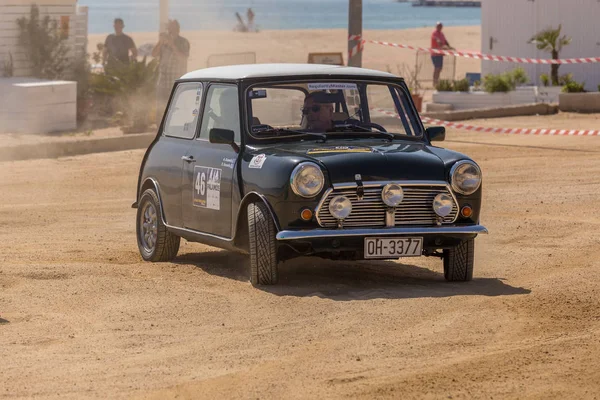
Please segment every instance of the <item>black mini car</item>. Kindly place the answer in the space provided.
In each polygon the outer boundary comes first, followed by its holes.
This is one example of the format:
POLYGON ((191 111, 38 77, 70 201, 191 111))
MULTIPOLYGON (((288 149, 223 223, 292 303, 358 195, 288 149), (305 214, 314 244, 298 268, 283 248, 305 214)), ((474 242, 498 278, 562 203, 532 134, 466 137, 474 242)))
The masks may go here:
POLYGON ((140 169, 137 193, 137 243, 143 259, 149 261, 168 261, 177 256, 180 238, 250 254, 250 279, 253 284, 269 285, 277 283, 279 262, 300 256, 317 256, 336 259, 397 259, 402 257, 435 256, 443 258, 445 278, 450 281, 472 280, 474 257, 474 237, 487 231, 479 222, 482 193, 480 167, 463 154, 432 146, 431 142, 445 140, 444 127, 424 128, 403 80, 391 74, 364 69, 324 65, 281 64, 211 67, 187 74, 176 82, 158 134, 146 152, 140 169))

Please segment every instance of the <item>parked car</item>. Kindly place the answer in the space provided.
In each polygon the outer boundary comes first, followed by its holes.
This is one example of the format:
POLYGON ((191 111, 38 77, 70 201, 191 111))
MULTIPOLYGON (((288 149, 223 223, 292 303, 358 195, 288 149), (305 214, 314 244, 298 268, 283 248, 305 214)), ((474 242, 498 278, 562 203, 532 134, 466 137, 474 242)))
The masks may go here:
POLYGON ((444 127, 424 128, 403 79, 388 73, 358 68, 303 64, 256 64, 211 68, 191 72, 177 81, 157 135, 145 154, 141 165, 137 190, 137 243, 143 259, 149 261, 169 261, 177 256, 180 238, 249 254, 251 284, 269 285, 277 283, 279 263, 295 257, 310 256, 349 260, 431 256, 442 258, 445 278, 450 281, 472 280, 475 236, 488 232, 479 222, 482 193, 480 167, 466 155, 431 145, 446 138, 444 127))

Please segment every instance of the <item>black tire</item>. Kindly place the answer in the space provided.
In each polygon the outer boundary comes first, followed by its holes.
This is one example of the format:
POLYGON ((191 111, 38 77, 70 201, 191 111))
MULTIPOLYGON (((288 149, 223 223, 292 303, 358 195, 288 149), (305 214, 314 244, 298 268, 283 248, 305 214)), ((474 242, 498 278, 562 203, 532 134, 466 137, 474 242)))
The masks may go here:
POLYGON ((444 266, 444 276, 447 281, 471 281, 473 276, 474 262, 474 239, 470 239, 460 243, 459 245, 451 249, 444 250, 444 256, 443 260, 444 266))
POLYGON ((276 228, 266 205, 261 202, 249 204, 247 209, 248 215, 249 238, 250 260, 250 280, 253 285, 273 285, 277 283, 278 279, 278 271, 277 248, 275 235, 276 228))
POLYGON ((160 213, 160 204, 157 195, 153 189, 147 189, 142 195, 138 204, 136 223, 136 233, 138 246, 141 256, 145 261, 158 262, 163 262, 170 261, 175 258, 178 252, 180 244, 180 237, 170 232, 163 223, 160 213), (149 238, 149 231, 153 232, 149 238))

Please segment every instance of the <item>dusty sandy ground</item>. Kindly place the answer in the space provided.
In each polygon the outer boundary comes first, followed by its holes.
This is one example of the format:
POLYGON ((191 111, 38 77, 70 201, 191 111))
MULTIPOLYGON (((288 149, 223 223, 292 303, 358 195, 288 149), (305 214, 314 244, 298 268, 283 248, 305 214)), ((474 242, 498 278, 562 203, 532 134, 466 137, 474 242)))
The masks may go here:
MULTIPOLYGON (((600 231, 600 137, 522 137, 451 132, 445 146, 470 154, 483 167, 485 196, 482 222, 491 234, 477 238, 475 280, 466 284, 444 282, 440 260, 423 258, 397 262, 336 262, 306 258, 283 264, 279 286, 257 289, 248 284, 244 257, 185 241, 174 263, 142 263, 135 242, 135 210, 131 209, 142 150, 68 158, 0 163, 0 393, 1 398, 377 398, 599 398, 600 388, 600 231)), ((563 114, 551 117, 528 117, 474 122, 484 125, 588 128, 598 128, 598 116, 563 114)))

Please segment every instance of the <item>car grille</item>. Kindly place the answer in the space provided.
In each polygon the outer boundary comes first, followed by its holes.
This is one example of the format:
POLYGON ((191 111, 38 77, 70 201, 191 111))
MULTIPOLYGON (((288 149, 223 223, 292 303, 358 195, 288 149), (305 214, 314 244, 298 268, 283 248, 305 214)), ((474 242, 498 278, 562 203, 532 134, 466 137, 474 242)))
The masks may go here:
MULTIPOLYGON (((382 187, 370 188, 365 186, 363 198, 359 201, 356 188, 340 189, 329 190, 317 211, 316 215, 321 227, 332 228, 337 228, 337 221, 331 214, 329 210, 329 204, 332 198, 339 195, 344 195, 352 201, 352 212, 342 225, 346 228, 361 227, 386 227, 386 211, 388 207, 381 198, 382 187)), ((404 196, 402 203, 395 210, 395 226, 410 225, 432 226, 437 224, 438 217, 433 208, 433 201, 438 194, 444 193, 454 197, 445 185, 436 185, 420 186, 402 185, 404 196)), ((451 224, 457 219, 458 207, 454 199, 452 213, 442 220, 442 224, 451 224)))

